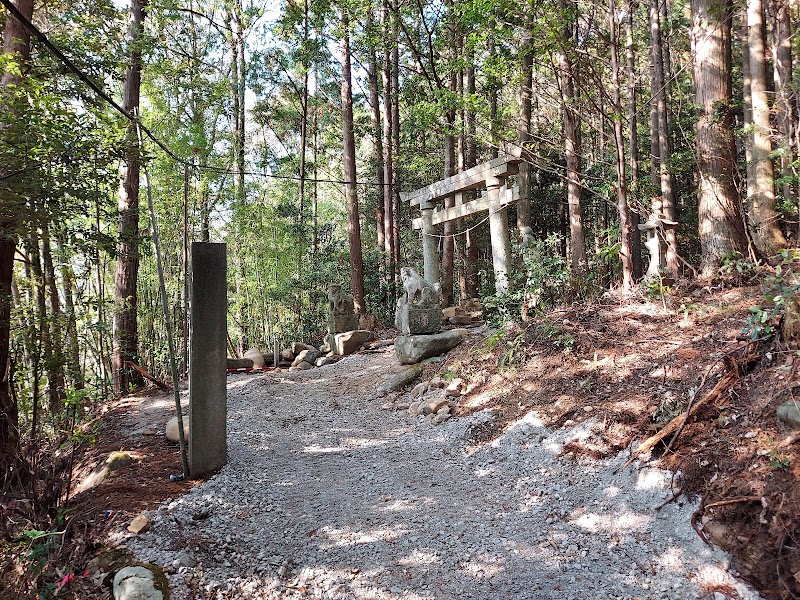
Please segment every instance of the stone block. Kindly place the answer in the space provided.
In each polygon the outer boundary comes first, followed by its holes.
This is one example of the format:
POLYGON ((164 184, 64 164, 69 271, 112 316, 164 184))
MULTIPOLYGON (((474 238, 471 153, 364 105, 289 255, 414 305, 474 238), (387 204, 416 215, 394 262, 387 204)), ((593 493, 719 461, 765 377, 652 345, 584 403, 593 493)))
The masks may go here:
POLYGON ((333 314, 332 319, 334 331, 329 333, 341 333, 360 329, 359 328, 358 319, 358 315, 354 314, 334 315, 333 314))
POLYGON ((244 355, 243 358, 252 360, 253 364, 253 368, 258 369, 263 369, 266 363, 263 355, 258 348, 248 350, 244 355))
POLYGON ((418 308, 411 304, 406 304, 397 307, 396 316, 396 324, 404 335, 430 334, 437 333, 441 330, 442 314, 442 310, 438 305, 425 308, 418 308))
POLYGON ((312 364, 322 355, 320 351, 315 349, 306 349, 297 354, 292 366, 297 366, 301 362, 306 362, 312 364))
POLYGON ((400 336, 395 339, 395 349, 398 360, 402 364, 413 364, 418 363, 427 358, 440 355, 452 349, 463 341, 462 334, 452 330, 441 333, 430 335, 414 335, 400 336))
POLYGON ((793 429, 800 429, 800 402, 793 400, 789 400, 780 405, 777 410, 777 418, 783 423, 793 429))
POLYGON ((150 528, 151 524, 149 518, 145 514, 141 513, 132 520, 127 529, 131 533, 138 534, 147 532, 150 528))
POLYGON ((445 390, 445 395, 449 397, 460 397, 462 393, 462 389, 464 388, 464 380, 460 378, 456 378, 452 380, 445 390))
POLYGON ((374 338, 373 332, 366 330, 353 330, 334 335, 334 352, 338 355, 344 356, 351 354, 359 349, 364 343, 372 341, 374 338))
POLYGON ((422 369, 421 365, 415 365, 398 372, 390 375, 383 380, 377 387, 377 393, 384 394, 397 391, 405 387, 422 375, 422 369))
POLYGON ((295 358, 299 354, 304 350, 317 350, 313 346, 300 342, 293 342, 291 350, 295 358))
POLYGON ((449 319, 456 316, 464 314, 464 311, 459 307, 447 307, 441 310, 445 319, 449 319))
POLYGON ((193 242, 191 246, 191 268, 190 295, 191 299, 189 381, 190 411, 189 420, 191 433, 188 451, 189 470, 192 477, 200 477, 218 470, 227 463, 227 388, 226 367, 227 345, 227 261, 225 244, 201 242, 193 242))
MULTIPOLYGON (((179 435, 178 418, 175 414, 167 423, 165 429, 165 435, 168 441, 175 443, 179 443, 179 435)), ((188 413, 184 412, 183 415, 184 436, 186 441, 189 441, 190 431, 190 418, 188 413)))
POLYGON ((167 581, 162 569, 154 565, 126 566, 117 572, 113 580, 113 596, 115 600, 163 600, 169 597, 169 589, 167 581))
POLYGON ((417 399, 423 396, 427 392, 429 387, 427 382, 421 382, 414 387, 409 395, 413 399, 417 399))
POLYGON ((436 414, 439 410, 448 406, 448 400, 442 397, 438 397, 429 400, 426 402, 422 410, 423 414, 436 414))
POLYGON ((472 323, 472 318, 467 315, 457 315, 449 318, 448 320, 451 324, 458 325, 466 325, 472 323))
POLYGON ((246 358, 238 358, 240 359, 232 358, 227 358, 226 364, 228 369, 253 368, 254 362, 253 360, 246 358))

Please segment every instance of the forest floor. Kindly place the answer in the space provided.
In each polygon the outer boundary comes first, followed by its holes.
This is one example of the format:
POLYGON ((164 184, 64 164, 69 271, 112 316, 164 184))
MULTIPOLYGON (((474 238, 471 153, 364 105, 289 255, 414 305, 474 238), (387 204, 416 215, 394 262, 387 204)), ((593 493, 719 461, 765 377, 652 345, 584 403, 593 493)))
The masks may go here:
POLYGON ((100 421, 98 442, 84 453, 76 480, 83 478, 112 451, 129 450, 135 460, 98 486, 73 498, 60 569, 50 575, 57 581, 72 571, 80 575, 59 589, 59 598, 105 598, 111 592, 89 560, 110 547, 125 547, 139 558, 166 565, 175 598, 531 598, 750 598, 748 590, 721 570, 704 571, 722 560, 710 545, 729 551, 732 571, 769 600, 800 596, 800 444, 775 419, 778 405, 800 392, 797 375, 800 357, 775 338, 759 343, 738 340, 751 306, 761 303, 760 289, 712 287, 674 291, 666 300, 621 300, 612 296, 559 310, 503 332, 480 329, 441 361, 427 364, 423 378, 463 378, 467 392, 452 403, 454 416, 440 426, 391 408, 407 403, 408 391, 380 398, 374 386, 398 368, 391 349, 349 357, 332 366, 301 373, 273 372, 229 378, 229 465, 208 482, 170 481, 169 475, 180 471, 179 451, 164 440, 163 427, 172 412, 172 397, 154 392, 116 401, 100 421), (626 466, 631 451, 693 403, 702 406, 684 425, 666 453, 663 443, 626 466), (135 537, 125 531, 132 518, 145 509, 153 522, 151 532, 135 537), (679 473, 659 479, 660 468, 679 473))

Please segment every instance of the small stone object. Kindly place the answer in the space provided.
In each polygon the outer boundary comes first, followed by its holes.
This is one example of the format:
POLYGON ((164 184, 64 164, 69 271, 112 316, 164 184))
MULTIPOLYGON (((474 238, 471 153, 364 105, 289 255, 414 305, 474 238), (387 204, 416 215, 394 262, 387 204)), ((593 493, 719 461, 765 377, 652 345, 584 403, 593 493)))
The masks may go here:
POLYGON ((460 397, 462 393, 464 387, 464 383, 463 379, 459 378, 454 378, 450 383, 445 390, 445 395, 448 397, 460 397))
POLYGON ((263 355, 258 348, 248 350, 242 358, 249 359, 253 362, 253 368, 258 369, 262 369, 265 365, 265 360, 263 355))
POLYGON ((304 350, 316 350, 313 346, 300 342, 293 342, 291 350, 295 357, 299 354, 304 350))
POLYGON ((189 555, 185 553, 183 553, 173 561, 172 565, 175 569, 179 569, 181 567, 191 568, 196 565, 196 561, 189 555))
POLYGON ((777 419, 792 429, 800 429, 800 402, 793 400, 789 400, 780 405, 777 410, 777 419))
POLYGON ((477 320, 481 318, 483 314, 483 307, 479 299, 475 298, 471 298, 473 299, 468 299, 462 302, 461 307, 466 314, 474 320, 477 320))
POLYGON ((244 358, 227 358, 226 365, 228 369, 242 369, 253 368, 254 363, 253 360, 244 358))
POLYGON ((315 349, 305 349, 298 353, 296 357, 293 362, 292 366, 298 366, 302 362, 306 362, 313 365, 316 360, 321 357, 320 351, 315 349))
POLYGON ((106 460, 98 464, 84 481, 78 487, 78 491, 83 491, 93 488, 109 478, 112 472, 132 464, 134 458, 129 451, 113 451, 107 456, 106 460))
POLYGON ((456 315, 448 319, 449 323, 456 325, 466 325, 472 323, 472 318, 467 315, 456 315))
POLYGON ((463 314, 462 308, 458 307, 447 307, 442 309, 443 317, 447 319, 463 314))
POLYGON ((281 359, 287 361, 293 361, 295 357, 295 355, 292 350, 287 348, 288 349, 283 349, 281 352, 281 359))
POLYGON ((333 347, 334 352, 339 355, 345 356, 357 351, 362 345, 373 340, 374 336, 372 332, 368 330, 354 330, 343 333, 338 333, 333 336, 334 340, 333 347))
MULTIPOLYGON (((179 443, 179 437, 178 418, 176 414, 166 423, 165 432, 166 438, 173 443, 179 443)), ((188 441, 190 428, 189 427, 189 416, 188 412, 183 412, 183 424, 185 441, 188 441)))
POLYGON ((115 600, 164 600, 168 595, 158 587, 166 585, 166 580, 161 569, 152 564, 147 566, 130 566, 120 569, 116 574, 113 581, 113 596, 115 600), (153 572, 158 569, 158 579, 153 572))
POLYGON ((428 390, 429 385, 428 382, 421 382, 414 387, 409 396, 413 399, 417 399, 424 395, 428 390))
POLYGON ((422 410, 423 414, 432 414, 436 413, 441 409, 448 406, 448 401, 446 398, 438 397, 439 398, 434 398, 426 402, 422 410))
POLYGON ((431 335, 410 335, 397 337, 395 341, 395 349, 398 360, 402 364, 413 364, 418 363, 427 358, 440 355, 452 349, 463 341, 462 335, 454 330, 431 335))
POLYGON ((316 367, 321 367, 333 364, 339 359, 329 356, 324 356, 317 359, 314 363, 316 367))
POLYGON ((383 381, 377 386, 377 393, 384 394, 397 391, 407 386, 419 377, 422 373, 422 367, 418 364, 391 375, 383 381))
POLYGON ((424 405, 424 401, 419 401, 413 402, 409 405, 408 411, 411 416, 418 416, 422 413, 422 409, 424 405))
POLYGON ((430 389, 439 389, 447 387, 447 382, 443 378, 436 376, 430 380, 429 385, 430 389))
POLYGON ((150 528, 151 523, 148 517, 143 513, 141 513, 132 520, 127 529, 131 533, 136 535, 147 532, 150 528))
POLYGON ((290 367, 288 371, 299 371, 313 369, 314 365, 304 361, 300 361, 299 363, 290 367))

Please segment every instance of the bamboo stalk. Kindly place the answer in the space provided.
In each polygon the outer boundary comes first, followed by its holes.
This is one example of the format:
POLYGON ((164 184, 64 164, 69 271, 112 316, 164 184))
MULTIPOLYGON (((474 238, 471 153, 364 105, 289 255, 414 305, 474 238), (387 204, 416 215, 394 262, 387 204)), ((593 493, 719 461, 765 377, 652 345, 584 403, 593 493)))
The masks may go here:
MULTIPOLYGON (((178 371, 170 313, 165 286, 163 267, 161 257, 159 240, 149 175, 146 164, 142 161, 142 169, 145 176, 149 211, 159 279, 159 287, 167 334, 171 369, 173 381, 173 392, 178 422, 178 435, 184 476, 189 478, 190 474, 186 446, 183 418, 178 381, 178 371)), ((140 147, 142 144, 141 125, 137 123, 140 147)))

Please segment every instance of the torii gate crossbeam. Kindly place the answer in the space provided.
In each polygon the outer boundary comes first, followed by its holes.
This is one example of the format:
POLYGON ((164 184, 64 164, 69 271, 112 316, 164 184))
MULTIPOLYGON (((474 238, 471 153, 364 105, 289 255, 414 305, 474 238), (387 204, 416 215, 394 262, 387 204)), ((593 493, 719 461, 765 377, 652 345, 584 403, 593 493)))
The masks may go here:
POLYGON ((438 257, 438 244, 435 229, 436 225, 488 210, 495 282, 497 293, 505 293, 508 289, 508 270, 511 262, 510 241, 506 206, 519 198, 518 190, 506 187, 506 178, 518 173, 518 166, 521 161, 517 153, 507 153, 500 157, 480 164, 465 171, 409 193, 401 193, 401 199, 421 208, 421 216, 414 220, 414 229, 422 229, 423 239, 424 278, 431 283, 439 282, 438 257), (464 192, 481 188, 487 189, 478 199, 463 203, 464 192), (437 203, 449 197, 455 197, 455 206, 448 208, 441 207, 437 203))

